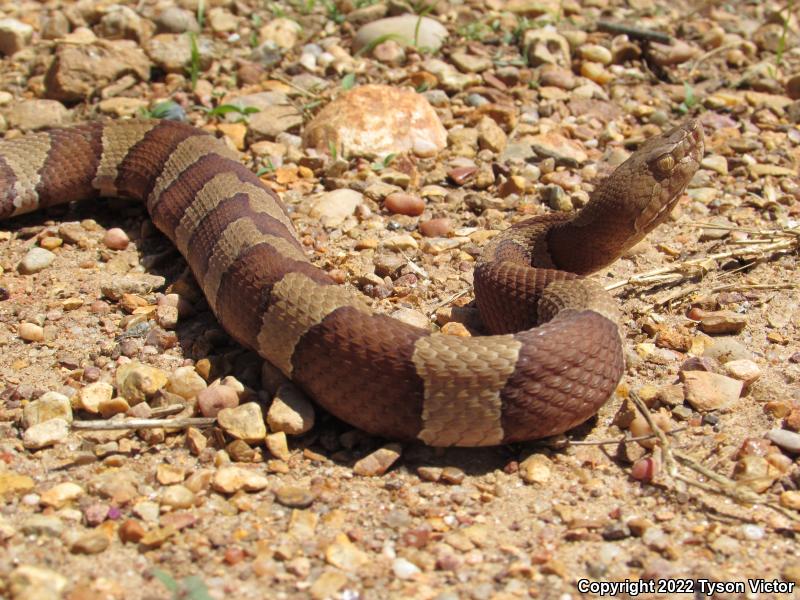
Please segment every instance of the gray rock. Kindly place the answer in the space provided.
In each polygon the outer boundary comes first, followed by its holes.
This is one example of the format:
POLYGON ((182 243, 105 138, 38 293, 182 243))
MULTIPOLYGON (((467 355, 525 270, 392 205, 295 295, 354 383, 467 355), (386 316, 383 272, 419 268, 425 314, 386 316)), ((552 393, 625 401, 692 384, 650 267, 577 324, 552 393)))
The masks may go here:
POLYGON ((359 29, 353 43, 353 47, 355 52, 384 36, 392 36, 391 39, 406 46, 414 46, 435 51, 439 49, 448 35, 447 29, 440 23, 434 19, 422 16, 420 24, 420 16, 411 14, 394 17, 384 18, 367 24, 359 29))
POLYGON ((288 105, 280 105, 263 108, 260 112, 251 115, 248 124, 248 133, 252 141, 271 140, 275 140, 280 133, 298 131, 303 123, 303 116, 294 106, 288 105))
POLYGON ((158 33, 174 33, 199 32, 199 25, 193 12, 176 6, 169 6, 156 17, 155 22, 158 33))
POLYGON ((43 248, 37 246, 30 249, 22 259, 18 266, 18 271, 22 274, 32 274, 40 272, 50 266, 55 259, 55 254, 43 248))
POLYGON ((784 450, 796 454, 800 454, 800 433, 798 433, 783 429, 773 429, 766 434, 765 437, 784 450))

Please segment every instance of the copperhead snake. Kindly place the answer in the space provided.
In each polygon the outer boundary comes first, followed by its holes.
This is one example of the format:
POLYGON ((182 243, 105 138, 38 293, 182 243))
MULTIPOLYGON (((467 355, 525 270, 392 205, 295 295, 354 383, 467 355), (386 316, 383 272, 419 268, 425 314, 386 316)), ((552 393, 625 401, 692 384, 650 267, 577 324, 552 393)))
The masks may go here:
POLYGON ((478 309, 491 335, 466 338, 434 334, 371 311, 365 298, 333 282, 330 276, 309 262, 282 202, 220 139, 178 121, 133 121, 88 124, 0 141, 0 219, 53 205, 101 196, 131 197, 144 201, 155 225, 169 237, 186 259, 220 324, 240 343, 257 351, 327 410, 344 421, 371 434, 439 446, 484 446, 539 438, 561 433, 589 419, 610 398, 623 374, 624 363, 615 302, 596 281, 582 277, 609 264, 666 219, 697 168, 703 153, 703 129, 692 120, 646 142, 593 191, 589 202, 578 214, 554 213, 520 222, 493 238, 477 263, 474 280, 478 309))

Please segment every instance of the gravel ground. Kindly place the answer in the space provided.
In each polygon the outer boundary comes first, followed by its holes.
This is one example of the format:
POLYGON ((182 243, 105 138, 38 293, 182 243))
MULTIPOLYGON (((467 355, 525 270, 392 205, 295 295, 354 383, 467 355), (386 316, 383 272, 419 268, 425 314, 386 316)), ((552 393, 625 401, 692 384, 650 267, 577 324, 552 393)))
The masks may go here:
POLYGON ((104 118, 181 118, 224 137, 284 200, 309 255, 340 282, 365 292, 376 310, 456 336, 481 333, 472 298, 472 264, 491 235, 528 216, 582 207, 596 182, 649 136, 689 116, 699 118, 707 134, 702 166, 668 222, 596 278, 608 284, 622 307, 629 365, 621 386, 595 419, 557 439, 499 448, 442 450, 372 438, 327 415, 225 334, 209 310, 183 260, 135 202, 109 200, 58 207, 2 223, 0 240, 0 597, 13 599, 390 598, 483 599, 595 597, 586 582, 656 581, 647 597, 682 598, 715 590, 719 598, 789 598, 800 581, 800 306, 797 299, 800 143, 800 30, 793 2, 664 2, 660 0, 365 2, 146 1, 123 4, 57 1, 4 4, 0 12, 0 128, 9 139, 37 129, 104 118), (653 433, 632 400, 639 397, 669 441, 624 439, 653 433), (349 134, 367 112, 376 137, 364 148, 349 134), (425 113, 409 139, 405 109, 425 113), (752 590, 748 577, 785 586, 752 590), (109 419, 139 419, 110 431, 109 419))

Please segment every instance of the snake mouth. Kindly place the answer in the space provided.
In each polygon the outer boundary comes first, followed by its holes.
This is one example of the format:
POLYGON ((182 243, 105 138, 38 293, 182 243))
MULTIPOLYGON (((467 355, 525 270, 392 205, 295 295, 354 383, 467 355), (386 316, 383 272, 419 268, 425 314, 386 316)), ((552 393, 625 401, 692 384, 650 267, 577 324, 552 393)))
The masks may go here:
POLYGON ((650 175, 654 180, 649 201, 635 221, 635 229, 642 234, 649 232, 666 219, 680 198, 682 192, 687 186, 697 169, 704 153, 703 131, 699 121, 692 119, 678 126, 663 136, 658 145, 658 154, 648 161, 650 175))

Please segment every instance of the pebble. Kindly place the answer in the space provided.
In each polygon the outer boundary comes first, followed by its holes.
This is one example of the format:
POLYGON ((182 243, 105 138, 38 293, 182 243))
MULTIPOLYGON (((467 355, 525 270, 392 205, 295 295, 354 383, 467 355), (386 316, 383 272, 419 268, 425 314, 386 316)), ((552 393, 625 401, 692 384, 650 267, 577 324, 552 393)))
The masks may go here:
POLYGON ((401 214, 409 216, 418 216, 422 214, 425 208, 425 202, 418 196, 401 192, 397 192, 388 195, 384 201, 384 205, 392 214, 401 214))
POLYGON ((424 48, 429 52, 436 52, 448 36, 448 30, 436 20, 429 17, 420 17, 410 14, 400 16, 384 18, 373 21, 359 28, 353 41, 353 51, 357 52, 363 47, 369 45, 376 40, 385 36, 390 36, 394 40, 406 46, 416 46, 424 48))
POLYGON ((329 570, 322 573, 314 582, 310 587, 309 591, 313 600, 324 600, 336 597, 338 593, 348 582, 348 577, 340 571, 336 570, 329 570))
POLYGON ((291 453, 288 446, 288 441, 284 432, 279 432, 275 433, 266 434, 266 444, 267 448, 274 457, 284 461, 289 460, 291 453))
POLYGON ((549 481, 552 473, 551 462, 549 458, 541 454, 532 454, 519 464, 519 472, 524 482, 531 484, 543 484, 549 481))
MULTIPOLYGON (((219 425, 228 435, 249 443, 258 443, 263 442, 267 432, 261 408, 256 402, 249 402, 236 407, 220 409, 217 415, 217 421, 219 425)), ((226 386, 214 386, 218 387, 228 387, 226 386)))
POLYGON ((64 419, 58 418, 54 418, 26 429, 23 435, 23 447, 34 450, 40 449, 57 444, 65 440, 69 433, 69 424, 64 419))
POLYGON ((19 325, 18 330, 18 334, 21 339, 27 342, 42 342, 45 338, 45 332, 43 327, 33 323, 24 322, 19 325))
POLYGON ((701 318, 699 327, 704 333, 711 334, 737 334, 741 332, 747 324, 747 320, 746 316, 728 311, 720 311, 711 313, 704 313, 701 318))
POLYGON ((78 407, 88 412, 95 414, 99 413, 101 404, 110 401, 113 396, 114 389, 109 383, 98 381, 87 385, 80 389, 78 393, 78 407))
POLYGON ((23 564, 15 568, 7 574, 6 588, 10 594, 9 598, 16 600, 58 600, 65 596, 69 580, 56 571, 36 566, 23 564))
POLYGON ((18 271, 22 274, 34 274, 39 272, 50 266, 55 259, 55 253, 40 247, 32 247, 25 255, 20 262, 18 266, 18 271))
POLYGON ((758 380, 761 374, 759 366, 753 361, 745 359, 731 360, 724 364, 724 371, 732 378, 742 381, 745 387, 748 387, 758 380))
POLYGON ((146 532, 140 522, 134 519, 126 519, 120 526, 118 532, 120 539, 123 543, 138 543, 144 536, 146 532))
POLYGON ((392 563, 392 570, 395 576, 400 579, 409 579, 420 573, 422 571, 416 565, 404 558, 398 557, 392 563))
POLYGON ((278 503, 286 507, 302 509, 307 508, 314 502, 315 498, 314 494, 308 488, 297 486, 283 486, 275 490, 275 498, 278 503))
POLYGON ((355 463, 352 471, 357 475, 370 477, 383 475, 400 457, 402 453, 402 447, 398 444, 389 444, 373 452, 355 463))
POLYGON ((102 531, 92 531, 81 536, 72 543, 70 547, 71 553, 80 554, 92 555, 101 553, 109 546, 110 541, 107 535, 102 531))
POLYGON ((231 410, 239 405, 239 395, 233 388, 222 384, 217 384, 204 388, 197 393, 197 402, 198 408, 204 417, 217 417, 222 410, 231 410))
POLYGON ((723 375, 701 371, 683 371, 680 375, 684 385, 687 402, 696 410, 702 412, 720 409, 727 406, 739 397, 743 388, 743 382, 723 375))
POLYGON ((315 413, 312 405, 303 393, 291 383, 286 383, 279 387, 267 414, 267 423, 272 432, 283 432, 289 435, 300 435, 307 432, 313 428, 315 420, 315 413))
POLYGON ((345 533, 339 533, 336 537, 333 543, 328 546, 325 551, 325 557, 328 563, 345 571, 356 571, 362 566, 369 561, 369 556, 352 543, 345 533))
POLYGON ((195 494, 183 485, 175 484, 167 487, 160 493, 160 504, 176 509, 187 509, 193 507, 195 500, 195 494))
POLYGON ((70 424, 73 418, 72 409, 69 398, 58 392, 51 391, 45 393, 39 398, 28 403, 23 409, 23 416, 22 423, 25 428, 42 423, 54 418, 60 418, 70 424))
POLYGON ((174 5, 166 8, 156 17, 155 22, 158 33, 166 32, 171 33, 183 33, 188 31, 199 32, 199 27, 194 12, 174 5))
POLYGON ((130 242, 130 240, 126 232, 119 228, 112 228, 107 230, 103 238, 103 244, 108 248, 114 250, 122 250, 126 249, 130 242))
POLYGON ((197 397, 199 393, 206 389, 208 386, 206 382, 197 372, 194 366, 184 366, 176 369, 169 376, 165 389, 170 392, 178 395, 187 400, 197 397))
POLYGON ((33 27, 16 19, 8 18, 0 19, 0 52, 7 57, 25 48, 31 40, 33 32, 33 27))
POLYGON ((65 482, 56 485, 42 493, 40 497, 40 503, 44 506, 52 507, 58 509, 62 508, 73 502, 84 495, 84 489, 80 486, 72 482, 65 482))
POLYGON ((256 492, 264 489, 269 485, 269 480, 264 476, 256 472, 239 467, 231 466, 219 468, 214 475, 211 482, 212 487, 218 492, 226 494, 233 494, 242 490, 249 492, 256 492))
POLYGON ((160 369, 137 361, 133 361, 119 367, 115 375, 116 385, 119 394, 127 400, 132 406, 144 401, 155 394, 166 385, 168 378, 167 374, 160 369))
POLYGON ((772 429, 764 436, 769 440, 782 449, 793 454, 800 454, 800 433, 793 432, 785 429, 772 429))
POLYGON ((0 471, 0 499, 13 495, 23 494, 31 491, 34 487, 34 483, 33 479, 26 475, 19 474, 12 471, 0 471))
POLYGON ((364 200, 362 194, 354 190, 343 188, 321 194, 313 203, 309 214, 312 218, 319 219, 326 227, 336 227, 342 224, 346 218, 354 214, 359 206, 362 205, 364 200))
POLYGON ((421 234, 426 237, 446 237, 453 229, 451 220, 448 218, 436 218, 420 222, 419 229, 421 234))
POLYGON ((780 496, 780 504, 785 507, 798 511, 800 511, 800 491, 792 490, 788 490, 782 492, 780 496))

